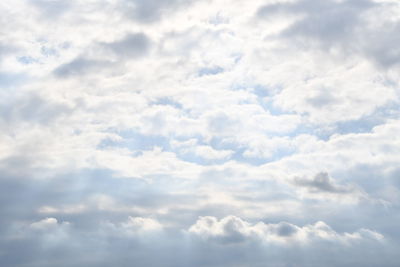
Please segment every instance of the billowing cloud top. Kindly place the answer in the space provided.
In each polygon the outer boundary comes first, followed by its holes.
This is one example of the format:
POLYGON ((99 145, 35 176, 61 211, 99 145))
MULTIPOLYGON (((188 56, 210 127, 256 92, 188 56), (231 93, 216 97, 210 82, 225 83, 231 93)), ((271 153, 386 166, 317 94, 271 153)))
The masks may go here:
POLYGON ((92 0, 5 0, 0 3, 0 222, 0 267, 66 267, 139 266, 172 267, 271 266, 384 267, 399 266, 400 232, 398 225, 400 218, 400 3, 395 0, 92 0))

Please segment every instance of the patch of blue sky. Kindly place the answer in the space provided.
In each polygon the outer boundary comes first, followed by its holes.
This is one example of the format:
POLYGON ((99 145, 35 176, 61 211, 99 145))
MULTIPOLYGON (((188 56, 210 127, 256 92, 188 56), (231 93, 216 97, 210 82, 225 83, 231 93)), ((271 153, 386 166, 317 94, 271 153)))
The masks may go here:
POLYGON ((22 64, 28 65, 31 64, 40 62, 36 59, 30 56, 20 56, 22 57, 18 57, 17 60, 19 62, 22 64))
POLYGON ((229 23, 229 19, 221 15, 219 11, 217 14, 211 17, 210 18, 208 21, 210 24, 217 26, 215 25, 225 24, 229 23))
POLYGON ((268 95, 269 95, 269 91, 267 87, 253 82, 253 81, 246 79, 242 80, 244 81, 239 82, 235 81, 235 83, 231 84, 229 89, 235 91, 245 90, 250 91, 256 95, 260 97, 264 97, 268 95))
POLYGON ((254 156, 254 157, 245 156, 244 153, 248 148, 244 146, 238 144, 234 142, 228 142, 220 138, 211 138, 210 145, 216 149, 225 150, 233 150, 234 152, 230 158, 232 160, 245 163, 256 166, 259 166, 271 162, 273 162, 292 155, 296 152, 294 149, 278 149, 272 152, 269 157, 264 157, 260 156, 258 157, 254 156))
POLYGON ((198 72, 198 76, 202 76, 215 75, 223 72, 225 70, 222 67, 218 66, 213 66, 215 67, 211 67, 201 68, 198 72))
POLYGON ((377 109, 371 114, 364 116, 357 120, 352 120, 340 122, 336 125, 335 134, 361 133, 366 133, 371 132, 374 127, 384 123, 389 119, 398 119, 400 115, 400 106, 396 103, 390 103, 386 105, 377 109))
POLYGON ((184 145, 180 147, 178 146, 174 147, 172 146, 168 146, 169 151, 175 153, 179 159, 185 161, 202 165, 208 165, 221 164, 230 160, 230 157, 228 157, 217 159, 208 159, 195 154, 195 146, 210 146, 214 149, 219 150, 227 150, 229 149, 224 149, 217 145, 213 147, 214 142, 208 143, 209 142, 204 142, 203 137, 199 135, 196 135, 189 138, 183 138, 185 139, 179 138, 175 139, 176 141, 183 142, 187 141, 191 139, 195 139, 196 143, 192 147, 184 145))
POLYGON ((357 120, 346 121, 337 123, 336 128, 335 126, 334 134, 346 134, 355 133, 357 134, 362 133, 366 133, 371 132, 374 127, 383 123, 384 123, 385 119, 373 116, 367 116, 357 120))
POLYGON ((239 81, 235 81, 230 87, 231 90, 245 90, 249 91, 259 97, 262 98, 275 95, 276 93, 281 91, 283 88, 280 86, 276 86, 272 87, 265 85, 259 83, 250 77, 247 77, 242 80, 238 82, 239 81))
MULTIPOLYGON (((203 157, 195 154, 194 150, 191 149, 191 147, 184 147, 180 148, 171 146, 171 138, 169 137, 152 135, 144 135, 134 131, 124 131, 118 133, 122 140, 105 139, 98 145, 98 149, 121 148, 125 148, 131 150, 134 156, 139 156, 143 151, 147 151, 152 150, 157 147, 163 151, 176 153, 177 158, 185 161, 202 165, 208 165, 221 164, 229 160, 231 158, 229 157, 215 159, 203 157)), ((197 145, 208 145, 202 142, 200 136, 195 137, 190 137, 198 140, 197 145)), ((189 140, 187 139, 183 140, 180 141, 189 140)))
MULTIPOLYGON (((41 53, 42 55, 47 57, 56 56, 58 55, 58 53, 56 49, 51 47, 43 46, 41 48, 41 53)), ((66 45, 65 43, 66 48, 68 47, 67 43, 66 45)))
POLYGON ((287 111, 282 109, 278 106, 273 103, 273 99, 268 97, 260 97, 258 102, 261 107, 272 115, 276 116, 285 115, 292 115, 297 113, 294 111, 287 111))
POLYGON ((262 98, 269 96, 270 96, 271 92, 268 88, 268 87, 258 84, 257 84, 252 87, 252 91, 257 97, 262 98))
POLYGON ((230 140, 223 137, 217 137, 213 136, 209 141, 209 146, 210 144, 213 148, 221 150, 233 150, 237 148, 237 144, 234 142, 230 140))
POLYGON ((400 116, 400 106, 396 103, 391 103, 379 108, 378 108, 372 113, 355 120, 346 120, 337 122, 331 125, 328 125, 324 127, 314 127, 311 125, 305 125, 300 127, 305 129, 302 130, 312 134, 318 138, 325 141, 329 140, 333 135, 357 134, 368 133, 372 132, 373 128, 379 125, 384 124, 387 120, 392 119, 398 119, 400 116))
POLYGON ((171 106, 178 109, 183 109, 182 105, 179 103, 168 97, 163 97, 155 100, 150 103, 152 105, 164 105, 171 106))
MULTIPOLYGON (((229 158, 217 159, 208 159, 197 155, 192 152, 181 152, 185 150, 178 147, 175 148, 170 145, 171 138, 163 136, 155 135, 146 135, 139 133, 135 131, 123 131, 117 133, 121 138, 120 140, 104 139, 97 147, 98 149, 121 148, 125 148, 131 150, 134 156, 139 156, 143 151, 147 151, 152 150, 157 147, 164 151, 169 151, 175 153, 179 159, 197 164, 204 165, 220 164, 229 160, 229 158)), ((200 140, 199 142, 200 146, 202 143, 200 140)))
POLYGON ((167 152, 170 148, 169 138, 163 136, 155 135, 145 135, 133 130, 128 130, 126 131, 115 132, 123 139, 121 140, 104 139, 98 146, 98 149, 102 149, 115 147, 120 148, 126 148, 133 151, 151 150, 158 147, 167 152))
POLYGON ((273 104, 273 96, 276 92, 281 90, 281 88, 270 88, 266 86, 259 84, 253 84, 250 82, 239 84, 235 84, 231 86, 231 90, 245 90, 250 92, 257 97, 257 102, 264 110, 269 112, 272 115, 277 116, 282 115, 295 114, 295 111, 286 111, 273 104))

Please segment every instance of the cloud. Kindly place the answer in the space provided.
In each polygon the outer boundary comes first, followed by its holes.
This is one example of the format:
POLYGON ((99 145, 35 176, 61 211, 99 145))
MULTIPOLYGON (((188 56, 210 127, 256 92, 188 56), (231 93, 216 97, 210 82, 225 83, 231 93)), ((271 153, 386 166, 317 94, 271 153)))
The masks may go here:
POLYGON ((112 50, 114 53, 123 58, 137 58, 147 55, 150 45, 150 40, 145 34, 141 33, 133 33, 131 34, 127 34, 123 39, 110 43, 103 44, 105 46, 112 50))
POLYGON ((399 191, 400 111, 398 61, 399 4, 393 0, 313 0, 269 1, 93 0, 89 1, 7 0, 1 2, 0 71, 0 214, 0 266, 83 266, 87 267, 118 266, 215 266, 322 266, 333 267, 398 266, 400 205, 399 191))
POLYGON ((46 218, 39 221, 31 223, 29 227, 32 229, 46 232, 50 231, 53 229, 55 229, 60 226, 65 227, 66 227, 70 224, 68 222, 64 222, 60 224, 56 218, 46 218))
POLYGON ((204 145, 199 145, 197 140, 195 139, 188 139, 190 140, 182 141, 172 141, 171 144, 172 146, 177 148, 180 154, 183 154, 183 156, 188 156, 192 155, 208 160, 221 160, 228 159, 234 154, 234 150, 217 150, 210 146, 204 145))
POLYGON ((371 61, 380 67, 389 68, 397 65, 399 55, 399 51, 393 45, 399 29, 399 24, 398 20, 390 20, 391 14, 386 18, 382 16, 384 22, 376 23, 377 16, 381 16, 391 6, 395 8, 396 4, 390 3, 379 4, 373 1, 365 0, 337 1, 332 0, 321 2, 310 0, 298 1, 265 5, 258 10, 257 15, 261 18, 268 18, 277 14, 281 13, 294 16, 298 19, 279 34, 282 38, 287 38, 295 42, 296 45, 305 45, 310 49, 316 46, 328 52, 334 53, 338 49, 347 56, 351 56, 355 53, 367 56, 371 61), (378 29, 382 24, 386 24, 384 32, 378 29))
POLYGON ((120 0, 119 3, 121 10, 127 17, 135 20, 141 23, 150 23, 155 22, 159 20, 164 16, 173 12, 181 6, 190 4, 193 0, 189 1, 175 0, 162 1, 152 0, 147 1, 141 0, 120 0))
POLYGON ((298 177, 294 178, 294 184, 301 187, 305 187, 307 188, 312 192, 325 192, 339 194, 344 194, 352 192, 354 189, 348 186, 346 186, 336 185, 333 181, 329 176, 328 173, 322 172, 317 174, 311 179, 303 179, 298 177))
POLYGON ((5 103, 1 106, 0 112, 2 115, 2 124, 8 123, 12 124, 14 122, 37 123, 50 123, 56 119, 64 114, 67 114, 71 112, 71 108, 64 103, 52 103, 35 92, 30 92, 32 93, 19 94, 14 97, 13 101, 5 103))
POLYGON ((291 245, 298 243, 303 243, 308 244, 313 242, 326 241, 347 243, 364 239, 370 239, 378 242, 384 239, 382 235, 376 232, 366 229, 361 229, 353 233, 345 233, 341 234, 334 231, 325 223, 320 221, 313 224, 300 227, 286 222, 282 222, 275 224, 267 224, 260 222, 252 224, 234 216, 229 216, 218 220, 214 217, 201 217, 195 224, 190 227, 189 232, 207 240, 223 243, 233 243, 244 242, 250 240, 254 240, 269 243, 273 243, 291 245))
POLYGON ((5 42, 0 42, 0 64, 4 59, 5 58, 11 54, 12 54, 17 51, 18 51, 18 48, 13 46, 11 46, 5 42))
POLYGON ((284 36, 312 37, 319 40, 329 46, 333 42, 341 42, 351 37, 352 32, 362 21, 363 14, 375 6, 373 2, 366 0, 336 1, 332 0, 321 2, 310 0, 302 0, 293 2, 273 4, 264 6, 258 10, 258 16, 265 17, 276 12, 282 12, 292 14, 299 14, 304 16, 283 32, 284 36), (313 11, 318 10, 318 12, 313 11))
MULTIPOLYGON (((188 230, 177 232, 166 229, 159 231, 159 224, 152 219, 139 217, 124 218, 121 223, 105 222, 93 225, 87 228, 79 228, 73 223, 61 223, 55 218, 47 218, 28 224, 22 224, 17 228, 11 229, 4 237, 8 243, 0 242, 3 247, 3 252, 7 257, 3 263, 15 263, 19 264, 29 260, 31 264, 40 264, 44 266, 50 266, 58 262, 65 266, 72 264, 95 266, 102 266, 114 262, 127 266, 133 261, 142 264, 150 264, 156 266, 185 266, 189 264, 196 266, 218 266, 222 263, 250 264, 257 266, 262 262, 271 262, 278 265, 282 253, 287 256, 284 264, 288 264, 292 261, 300 260, 302 256, 311 256, 314 260, 304 259, 303 264, 311 264, 315 259, 328 263, 339 255, 349 255, 349 250, 356 254, 355 261, 360 264, 368 264, 369 259, 376 263, 376 259, 362 253, 375 251, 374 255, 382 255, 382 247, 386 246, 385 237, 378 233, 367 229, 360 229, 352 233, 338 233, 322 221, 300 227, 289 223, 283 222, 273 224, 257 223, 250 223, 234 216, 229 216, 219 220, 214 217, 201 217, 188 230), (10 250, 16 246, 24 253, 18 258, 14 258, 10 250), (175 257, 172 252, 179 250, 190 254, 190 256, 175 257), (86 256, 88 252, 103 255, 99 258, 91 258, 86 256), (331 252, 332 257, 321 257, 319 253, 327 251, 331 252), (143 228, 147 225, 157 225, 156 228, 143 228), (131 253, 125 255, 125 250, 131 248, 131 253), (302 249, 300 254, 295 252, 302 249), (205 254, 210 255, 204 259, 205 254)), ((395 266, 392 261, 387 261, 385 266, 395 266)), ((337 263, 346 264, 339 256, 337 263)))
POLYGON ((31 4, 32 4, 42 12, 44 17, 51 18, 56 18, 61 16, 70 9, 72 5, 63 1, 55 0, 35 0, 30 3, 31 4))
POLYGON ((84 57, 79 57, 67 63, 61 65, 54 70, 55 75, 59 77, 64 77, 79 76, 92 73, 92 72, 101 70, 103 68, 110 65, 110 62, 105 61, 101 61, 90 59, 88 59, 84 57))
POLYGON ((162 225, 160 223, 153 219, 147 218, 138 217, 132 218, 134 217, 129 217, 129 221, 128 222, 123 224, 123 227, 136 230, 147 231, 157 231, 162 229, 162 225))
POLYGON ((77 76, 82 76, 100 72, 107 70, 111 70, 111 68, 117 68, 120 63, 128 60, 137 59, 145 56, 148 54, 151 44, 149 39, 144 33, 129 33, 124 36, 124 38, 116 41, 107 43, 103 42, 96 43, 88 49, 87 53, 93 56, 80 55, 68 62, 61 64, 53 71, 56 76, 61 78, 65 78, 77 76))

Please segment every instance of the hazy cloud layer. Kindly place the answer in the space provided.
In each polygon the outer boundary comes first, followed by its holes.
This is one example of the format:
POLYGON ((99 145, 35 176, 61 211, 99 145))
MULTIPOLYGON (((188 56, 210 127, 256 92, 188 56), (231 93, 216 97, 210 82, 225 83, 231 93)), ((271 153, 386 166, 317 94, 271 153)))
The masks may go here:
POLYGON ((0 59, 0 265, 5 267, 102 266, 274 266, 350 266, 398 266, 400 206, 400 129, 399 70, 400 4, 393 0, 318 0, 272 1, 209 0, 181 1, 104 0, 82 1, 19 0, 1 2, 0 59))

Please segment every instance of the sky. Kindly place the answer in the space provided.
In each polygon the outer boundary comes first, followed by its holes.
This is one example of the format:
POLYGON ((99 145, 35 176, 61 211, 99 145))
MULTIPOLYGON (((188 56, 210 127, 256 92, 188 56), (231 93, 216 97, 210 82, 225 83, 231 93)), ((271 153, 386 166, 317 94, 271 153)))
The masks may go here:
POLYGON ((400 1, 394 0, 2 0, 0 7, 0 266, 5 267, 292 267, 399 267, 400 235, 400 1))

